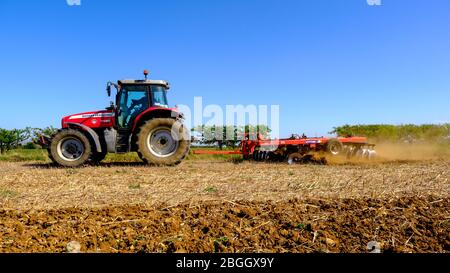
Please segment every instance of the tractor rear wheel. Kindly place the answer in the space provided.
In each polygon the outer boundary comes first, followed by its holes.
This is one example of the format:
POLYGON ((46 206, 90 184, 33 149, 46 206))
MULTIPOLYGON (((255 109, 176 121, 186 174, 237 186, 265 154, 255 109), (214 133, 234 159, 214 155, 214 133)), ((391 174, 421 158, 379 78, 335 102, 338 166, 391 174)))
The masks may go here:
POLYGON ((169 118, 156 118, 146 122, 140 129, 137 139, 138 155, 143 161, 149 164, 172 166, 180 163, 188 154, 190 146, 189 135, 187 129, 177 120, 169 118))
POLYGON ((92 155, 92 151, 90 142, 86 135, 79 131, 71 129, 67 129, 59 132, 54 136, 51 142, 49 149, 49 158, 55 163, 62 166, 67 167, 77 167, 82 165, 86 163, 92 155))

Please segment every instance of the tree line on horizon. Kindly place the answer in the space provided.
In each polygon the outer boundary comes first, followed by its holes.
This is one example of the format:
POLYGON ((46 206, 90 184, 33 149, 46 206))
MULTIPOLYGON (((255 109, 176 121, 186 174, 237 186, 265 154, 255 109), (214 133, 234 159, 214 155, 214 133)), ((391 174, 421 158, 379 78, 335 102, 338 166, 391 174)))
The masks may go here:
POLYGON ((446 123, 442 124, 426 124, 418 125, 410 124, 396 125, 384 124, 362 125, 345 125, 332 128, 334 129, 330 133, 341 137, 352 136, 365 136, 373 141, 380 142, 386 141, 393 142, 402 142, 406 143, 423 142, 441 142, 450 140, 450 123, 446 123))

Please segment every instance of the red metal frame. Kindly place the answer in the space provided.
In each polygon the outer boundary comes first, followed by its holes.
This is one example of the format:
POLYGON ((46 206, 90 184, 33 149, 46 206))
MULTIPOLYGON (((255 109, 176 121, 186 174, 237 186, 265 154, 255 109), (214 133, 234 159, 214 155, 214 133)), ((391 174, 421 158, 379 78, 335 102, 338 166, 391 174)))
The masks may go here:
POLYGON ((230 155, 243 154, 242 151, 238 150, 230 151, 226 151, 208 150, 196 150, 195 149, 194 154, 203 155, 207 154, 210 155, 230 155))
POLYGON ((86 112, 70 115, 62 118, 62 128, 66 128, 68 127, 67 123, 76 123, 85 125, 90 128, 94 129, 99 128, 109 128, 115 126, 115 112, 112 110, 104 110, 100 111, 96 111, 86 112))
MULTIPOLYGON (((245 157, 252 155, 257 147, 262 147, 275 146, 279 148, 281 147, 294 146, 309 146, 309 148, 314 149, 325 146, 331 138, 321 137, 308 138, 288 139, 262 139, 259 135, 258 139, 253 140, 249 139, 241 141, 240 150, 228 151, 206 150, 194 150, 194 154, 202 155, 203 154, 220 154, 224 155, 241 154, 245 157)), ((357 144, 364 145, 368 144, 366 137, 340 137, 336 139, 345 144, 357 144)))

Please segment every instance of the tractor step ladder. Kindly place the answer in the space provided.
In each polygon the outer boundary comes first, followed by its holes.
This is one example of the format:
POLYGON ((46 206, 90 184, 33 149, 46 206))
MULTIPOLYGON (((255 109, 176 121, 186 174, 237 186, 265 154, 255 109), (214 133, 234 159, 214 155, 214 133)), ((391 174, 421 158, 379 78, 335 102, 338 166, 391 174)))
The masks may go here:
POLYGON ((116 146, 116 152, 119 153, 125 153, 129 152, 130 148, 129 142, 130 132, 129 130, 123 131, 119 130, 118 132, 116 146))

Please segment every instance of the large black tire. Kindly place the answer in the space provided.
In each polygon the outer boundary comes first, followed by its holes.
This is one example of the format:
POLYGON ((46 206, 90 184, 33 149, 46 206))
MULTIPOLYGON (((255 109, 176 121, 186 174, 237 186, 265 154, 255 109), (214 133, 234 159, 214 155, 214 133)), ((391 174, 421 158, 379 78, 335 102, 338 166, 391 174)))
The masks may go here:
POLYGON ((97 164, 104 160, 107 154, 107 151, 103 151, 100 153, 96 152, 92 154, 92 155, 91 159, 90 159, 93 164, 97 164))
MULTIPOLYGON (((90 159, 90 162, 95 165, 99 164, 100 162, 104 160, 108 153, 108 148, 105 140, 104 139, 100 139, 100 141, 102 152, 97 152, 96 150, 92 151, 92 155, 90 159)), ((95 147, 95 143, 96 142, 92 141, 91 142, 92 147, 95 147)))
POLYGON ((92 155, 92 150, 90 142, 86 135, 80 131, 71 129, 62 130, 55 135, 52 140, 49 149, 49 158, 55 163, 62 166, 67 167, 77 167, 82 165, 86 163, 92 155))
POLYGON ((342 154, 344 149, 344 147, 342 143, 337 139, 330 139, 327 144, 326 149, 327 152, 333 156, 338 156, 342 154))
POLYGON ((190 140, 188 131, 185 126, 175 119, 167 118, 156 118, 146 122, 141 128, 137 136, 137 151, 140 158, 148 164, 163 166, 173 166, 182 162, 189 152, 190 146, 190 140))

